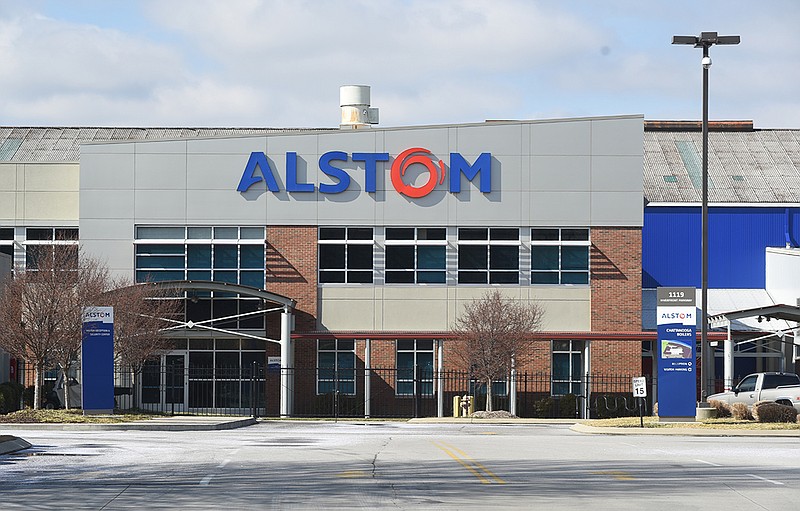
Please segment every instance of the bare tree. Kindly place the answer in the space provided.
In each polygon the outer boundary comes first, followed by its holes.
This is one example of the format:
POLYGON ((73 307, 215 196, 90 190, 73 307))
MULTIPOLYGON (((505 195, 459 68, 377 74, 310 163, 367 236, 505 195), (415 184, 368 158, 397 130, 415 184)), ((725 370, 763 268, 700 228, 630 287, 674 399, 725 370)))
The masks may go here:
MULTIPOLYGON (((63 372, 66 381, 68 369, 79 353, 81 343, 82 313, 83 306, 93 305, 105 290, 108 280, 107 270, 95 259, 81 255, 76 244, 57 244, 29 247, 28 268, 17 268, 14 278, 5 280, 4 290, 0 295, 0 323, 5 328, 0 340, 0 347, 33 365, 35 372, 33 408, 39 409, 41 401, 41 387, 43 372, 57 364, 63 372)), ((70 394, 66 390, 65 399, 70 394)))
POLYGON ((506 377, 510 372, 514 358, 519 359, 532 350, 535 334, 540 328, 543 312, 539 304, 522 302, 503 296, 497 289, 488 292, 478 299, 466 304, 462 315, 456 319, 453 330, 458 344, 454 351, 456 355, 465 365, 469 367, 477 379, 486 385, 486 411, 492 411, 492 383, 506 377))
POLYGON ((134 385, 146 362, 170 348, 169 339, 162 334, 162 330, 169 325, 165 319, 173 318, 180 313, 182 300, 175 297, 175 292, 160 290, 149 284, 130 285, 129 281, 116 282, 114 290, 106 294, 115 311, 114 339, 115 345, 115 360, 118 365, 131 371, 134 377, 134 385))

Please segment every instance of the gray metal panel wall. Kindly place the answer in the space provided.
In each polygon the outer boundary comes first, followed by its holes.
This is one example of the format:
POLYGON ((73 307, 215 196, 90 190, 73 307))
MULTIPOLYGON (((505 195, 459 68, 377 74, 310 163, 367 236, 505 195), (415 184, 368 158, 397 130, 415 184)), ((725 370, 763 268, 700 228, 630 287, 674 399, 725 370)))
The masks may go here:
MULTIPOLYGON (((278 134, 233 138, 89 144, 82 146, 81 167, 80 223, 82 240, 102 245, 104 240, 124 240, 136 224, 213 225, 287 225, 588 226, 642 226, 642 146, 643 120, 641 115, 545 121, 507 122, 296 134, 278 134), (427 196, 413 200, 394 191, 389 174, 391 161, 377 163, 377 191, 365 193, 364 162, 335 162, 335 166, 345 169, 351 177, 350 187, 341 194, 303 193, 285 192, 286 152, 298 153, 298 176, 312 184, 335 182, 318 169, 319 156, 329 151, 388 153, 393 160, 401 151, 415 146, 429 149, 435 162, 441 158, 449 168, 450 153, 461 153, 471 164, 480 153, 492 153, 492 192, 484 193, 462 176, 462 192, 449 193, 449 176, 427 196), (265 151, 282 191, 270 193, 262 181, 245 193, 235 191, 251 152, 265 151), (118 225, 108 219, 130 221, 122 237, 118 225)), ((410 172, 406 179, 418 186, 428 180, 428 172, 410 172)))

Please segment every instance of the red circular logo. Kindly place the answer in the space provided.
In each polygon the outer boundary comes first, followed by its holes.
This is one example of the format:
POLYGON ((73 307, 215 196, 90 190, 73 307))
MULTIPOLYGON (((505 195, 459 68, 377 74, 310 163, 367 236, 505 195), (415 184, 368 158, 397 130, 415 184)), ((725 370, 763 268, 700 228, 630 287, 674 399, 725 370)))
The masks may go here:
POLYGON ((430 193, 435 187, 437 183, 443 183, 445 178, 445 167, 442 160, 438 160, 439 169, 431 158, 431 151, 424 148, 411 148, 404 151, 397 156, 394 161, 391 168, 391 180, 394 187, 398 192, 412 198, 418 198, 423 197, 430 193), (417 187, 411 185, 404 182, 402 178, 408 168, 415 164, 420 164, 426 167, 429 173, 429 178, 427 182, 421 186, 417 187))

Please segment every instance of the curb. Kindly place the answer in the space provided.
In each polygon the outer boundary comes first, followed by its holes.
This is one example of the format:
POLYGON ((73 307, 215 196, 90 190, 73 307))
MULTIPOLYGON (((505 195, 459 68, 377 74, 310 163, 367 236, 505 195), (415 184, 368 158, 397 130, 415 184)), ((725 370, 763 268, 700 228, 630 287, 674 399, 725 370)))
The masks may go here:
POLYGON ((153 419, 149 420, 124 423, 99 424, 81 423, 57 423, 53 424, 33 423, 12 423, 0 424, 0 431, 9 429, 20 430, 82 431, 122 431, 126 430, 141 431, 212 431, 235 429, 252 425, 257 423, 256 419, 249 417, 240 419, 217 421, 208 421, 207 419, 191 420, 180 418, 153 419))
POLYGON ((23 439, 14 436, 6 435, 0 435, 0 455, 12 453, 21 450, 26 449, 31 447, 31 444, 23 439))
POLYGON ((666 436, 724 437, 791 437, 800 438, 800 430, 745 430, 701 428, 648 428, 628 427, 624 428, 614 427, 598 427, 577 423, 569 429, 578 433, 604 435, 642 435, 651 436, 655 435, 666 436))
POLYGON ((427 417, 425 418, 413 418, 408 420, 407 423, 442 424, 479 425, 483 424, 502 425, 544 425, 565 424, 572 425, 578 422, 574 419, 554 419, 508 418, 463 418, 441 417, 427 417))

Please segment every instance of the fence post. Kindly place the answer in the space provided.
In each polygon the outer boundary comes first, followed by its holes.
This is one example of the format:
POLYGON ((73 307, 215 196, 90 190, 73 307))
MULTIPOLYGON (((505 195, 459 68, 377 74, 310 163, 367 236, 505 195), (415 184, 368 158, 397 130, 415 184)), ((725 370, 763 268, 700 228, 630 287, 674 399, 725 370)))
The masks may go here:
POLYGON ((443 370, 443 340, 439 339, 437 342, 437 417, 444 417, 444 400, 443 377, 444 379, 443 370))
POLYGON ((510 386, 511 384, 509 400, 510 398, 509 408, 509 412, 513 415, 517 415, 517 405, 516 400, 517 396, 516 381, 516 364, 515 357, 512 357, 511 365, 510 380, 510 386))
POLYGON ((338 366, 334 373, 334 389, 335 389, 333 405, 334 418, 338 423, 339 413, 339 377, 338 366))
POLYGON ((175 416, 175 409, 174 411, 175 404, 175 400, 172 394, 174 391, 175 368, 173 363, 173 365, 167 364, 168 375, 169 374, 170 385, 166 394, 171 403, 171 415, 175 416))
POLYGON ((420 393, 419 370, 419 365, 415 363, 413 370, 413 394, 414 392, 413 405, 414 408, 413 413, 413 417, 418 418, 420 414, 420 393))
POLYGON ((256 372, 257 362, 253 360, 252 364, 251 377, 251 387, 250 391, 252 408, 252 415, 255 420, 257 417, 257 393, 256 376, 256 372))
POLYGON ((591 416, 591 405, 590 401, 591 393, 591 376, 587 371, 585 374, 585 382, 584 391, 585 397, 583 417, 585 419, 589 419, 591 416))
POLYGON ((364 361, 365 365, 364 378, 364 418, 370 418, 371 414, 371 341, 369 338, 365 340, 365 352, 364 361))

